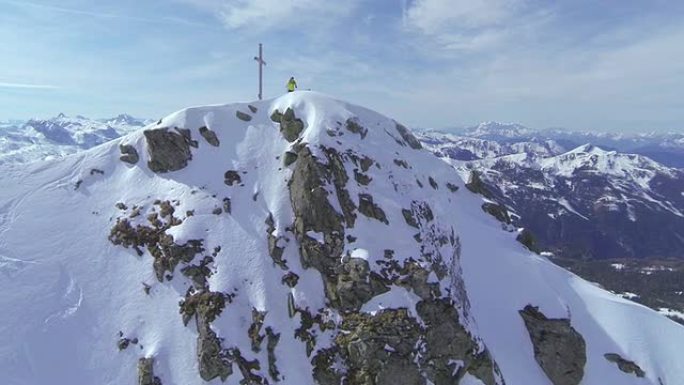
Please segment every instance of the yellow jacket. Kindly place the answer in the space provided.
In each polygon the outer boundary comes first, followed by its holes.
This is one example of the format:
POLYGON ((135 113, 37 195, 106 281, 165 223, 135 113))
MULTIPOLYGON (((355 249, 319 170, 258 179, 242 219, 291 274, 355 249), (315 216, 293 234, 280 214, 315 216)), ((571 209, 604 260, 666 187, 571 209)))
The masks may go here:
POLYGON ((293 91, 297 88, 297 84, 295 80, 294 79, 290 79, 287 84, 287 87, 288 91, 292 92, 293 91))

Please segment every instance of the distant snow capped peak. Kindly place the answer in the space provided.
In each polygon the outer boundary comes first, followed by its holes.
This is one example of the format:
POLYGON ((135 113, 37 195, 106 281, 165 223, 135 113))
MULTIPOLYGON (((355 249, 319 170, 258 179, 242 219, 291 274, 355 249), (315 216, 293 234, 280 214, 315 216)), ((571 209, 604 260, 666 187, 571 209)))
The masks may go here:
POLYGON ((534 135, 537 131, 517 123, 504 123, 493 121, 486 122, 483 122, 474 127, 466 129, 465 134, 469 136, 478 137, 496 137, 517 138, 523 136, 527 136, 534 135))
POLYGON ((113 118, 109 119, 104 119, 103 122, 112 125, 121 125, 136 126, 141 127, 146 125, 147 120, 143 119, 136 118, 126 113, 122 113, 113 118))

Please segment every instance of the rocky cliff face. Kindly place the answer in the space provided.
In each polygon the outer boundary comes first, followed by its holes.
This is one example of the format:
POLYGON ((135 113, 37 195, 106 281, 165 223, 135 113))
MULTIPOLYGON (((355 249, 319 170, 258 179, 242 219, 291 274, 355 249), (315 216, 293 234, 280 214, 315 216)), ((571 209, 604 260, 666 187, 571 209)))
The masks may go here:
POLYGON ((23 177, 29 192, 18 189, 0 196, 10 215, 2 219, 1 245, 15 255, 33 255, 38 260, 4 259, 0 268, 18 282, 7 299, 7 309, 0 321, 17 329, 11 336, 0 329, 3 346, 23 347, 17 356, 0 351, 0 362, 18 362, 1 368, 17 384, 38 384, 47 381, 80 383, 199 384, 456 384, 471 385, 573 383, 560 381, 557 373, 571 370, 575 379, 618 381, 637 364, 651 383, 657 384, 656 374, 680 375, 673 366, 655 367, 647 355, 669 353, 684 337, 663 318, 611 296, 576 278, 531 254, 482 209, 482 198, 468 190, 451 167, 424 150, 411 132, 390 118, 313 93, 297 92, 269 102, 183 110, 114 143, 40 170, 8 170, 8 177, 23 177), (587 309, 619 307, 669 332, 670 340, 656 339, 636 352, 625 352, 632 334, 604 335, 614 318, 587 309), (573 341, 571 352, 553 350, 541 334, 553 331, 554 341, 573 341), (48 231, 38 218, 45 215, 62 220, 60 232, 48 231), (546 314, 530 318, 517 312, 530 304, 546 314), (21 236, 29 229, 44 236, 31 242, 21 236), (617 354, 630 359, 613 364, 602 355, 617 354), (63 355, 64 345, 76 347, 73 355, 63 355), (41 299, 27 307, 23 298, 41 299), (41 370, 23 370, 30 364, 41 370))

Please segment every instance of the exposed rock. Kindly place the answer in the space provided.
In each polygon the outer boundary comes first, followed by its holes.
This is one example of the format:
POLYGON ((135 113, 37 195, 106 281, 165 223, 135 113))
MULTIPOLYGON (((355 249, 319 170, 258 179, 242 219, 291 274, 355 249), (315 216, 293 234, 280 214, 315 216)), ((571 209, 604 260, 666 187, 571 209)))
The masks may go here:
POLYGON ((90 174, 91 176, 96 174, 103 175, 106 173, 102 170, 95 168, 93 168, 90 170, 90 174))
POLYGON ((532 232, 527 229, 523 229, 516 238, 516 240, 525 246, 531 251, 537 253, 539 252, 539 248, 537 247, 536 240, 532 232))
POLYGON ((221 342, 205 320, 197 316, 197 327, 198 331, 197 346, 197 355, 200 377, 205 381, 210 381, 216 378, 220 378, 223 382, 233 373, 231 357, 228 352, 221 347, 221 342))
POLYGON ((203 126, 199 128, 199 132, 202 137, 211 145, 217 147, 221 144, 215 132, 211 130, 204 126, 203 126))
POLYGON ((217 207, 212 210, 212 214, 217 215, 219 215, 223 213, 223 212, 222 208, 218 207, 217 207))
POLYGON ((370 167, 373 163, 374 161, 370 158, 366 156, 363 156, 359 161, 359 167, 360 165, 362 171, 365 172, 367 172, 370 167))
POLYGON ((190 149, 192 142, 189 137, 190 133, 185 134, 168 131, 168 127, 143 131, 147 141, 147 149, 151 159, 148 162, 148 166, 153 172, 162 173, 179 170, 184 168, 192 158, 190 149))
POLYGON ((354 169, 354 177, 358 184, 366 186, 372 181, 372 178, 367 175, 362 173, 357 170, 359 169, 354 169))
POLYGON ((142 247, 145 247, 154 259, 153 266, 158 280, 162 282, 165 276, 165 272, 169 272, 167 279, 172 276, 176 266, 181 262, 190 263, 196 255, 204 250, 201 240, 191 240, 182 245, 176 244, 172 236, 166 233, 169 228, 183 222, 173 216, 173 207, 166 201, 160 203, 162 218, 168 218, 167 222, 163 222, 157 213, 151 214, 148 219, 152 226, 138 225, 134 228, 127 218, 118 218, 116 223, 110 231, 109 239, 113 244, 135 249, 139 256, 143 255, 142 247))
POLYGON ((383 293, 389 290, 374 273, 370 273, 368 261, 360 258, 345 258, 338 271, 336 288, 340 309, 344 311, 358 311, 363 304, 375 296, 383 293))
POLYGON ((221 313, 225 307, 227 302, 229 303, 232 299, 224 293, 218 292, 199 291, 193 294, 189 293, 186 296, 179 304, 179 311, 182 315, 183 322, 186 326, 195 315, 197 319, 201 319, 204 323, 209 324, 215 320, 221 313))
POLYGON ((232 359, 237 365, 244 379, 240 381, 240 385, 263 385, 268 384, 268 381, 259 375, 252 372, 260 370, 260 365, 258 360, 254 360, 250 361, 244 358, 244 357, 238 348, 234 348, 230 350, 230 355, 232 359))
POLYGON ((191 279, 196 288, 202 290, 207 290, 208 288, 207 279, 213 274, 208 266, 213 261, 213 257, 206 256, 200 263, 199 265, 192 265, 186 266, 181 269, 181 273, 185 276, 191 279))
POLYGON ((458 191, 459 187, 458 186, 453 184, 449 182, 447 182, 446 185, 448 189, 452 192, 454 192, 458 191))
POLYGON ((616 364, 621 371, 628 374, 633 374, 640 378, 645 377, 645 373, 635 362, 625 359, 618 354, 614 353, 607 353, 603 356, 609 361, 616 364))
POLYGON ((488 189, 486 185, 482 180, 478 171, 472 171, 470 175, 469 180, 465 185, 467 189, 474 193, 479 194, 489 199, 493 199, 493 195, 488 189))
POLYGON ((253 352, 258 353, 261 349, 261 344, 265 336, 260 334, 266 314, 266 312, 261 312, 254 308, 252 310, 252 323, 248 330, 248 335, 251 341, 251 348, 253 352))
POLYGON ((251 105, 248 105, 249 110, 253 113, 256 113, 258 111, 257 107, 254 106, 250 104, 251 105))
POLYGON ((416 149, 422 149, 422 146, 420 142, 408 129, 401 124, 397 123, 396 125, 396 129, 399 133, 403 139, 411 148, 416 149))
POLYGON ((291 288, 293 288, 297 285, 299 278, 299 276, 293 272, 289 272, 283 276, 281 282, 291 288))
POLYGON ((131 145, 120 145, 119 148, 121 153, 120 160, 124 162, 132 164, 136 164, 139 160, 139 155, 135 147, 131 145))
POLYGON ((412 211, 406 209, 402 209, 402 213, 407 224, 412 227, 419 228, 418 222, 416 220, 413 216, 412 211))
POLYGON ((393 161, 395 165, 402 167, 406 169, 410 168, 409 167, 408 163, 406 161, 399 159, 394 159, 393 161))
POLYGON ((333 148, 321 147, 326 156, 328 163, 326 170, 328 180, 332 179, 338 200, 343 212, 345 222, 347 227, 350 228, 354 226, 356 217, 355 211, 356 207, 349 194, 346 188, 347 183, 349 179, 343 160, 343 156, 333 148))
POLYGON ((251 121, 252 117, 252 116, 248 114, 238 110, 236 112, 236 117, 241 120, 246 122, 251 121))
POLYGON ((472 354, 477 351, 477 345, 470 335, 459 322, 458 312, 453 304, 446 298, 432 300, 421 300, 416 306, 416 310, 425 324, 425 341, 428 347, 421 358, 427 365, 428 378, 436 385, 445 385, 457 383, 469 366, 473 359, 472 354), (453 361, 460 360, 464 362, 463 368, 457 368, 453 361))
POLYGON ((241 177, 240 176, 238 172, 234 170, 229 170, 225 172, 224 177, 224 183, 229 186, 231 186, 236 183, 238 184, 242 183, 241 177))
POLYGON ((287 264, 283 259, 284 247, 278 246, 279 241, 285 237, 279 237, 274 235, 275 231, 274 221, 272 216, 270 213, 265 222, 267 226, 267 234, 268 248, 269 254, 276 265, 280 267, 284 270, 288 270, 287 264))
POLYGON ((390 224, 389 223, 384 212, 378 205, 374 203, 372 195, 368 194, 359 194, 359 212, 370 218, 373 218, 377 220, 386 224, 390 224))
POLYGON ((282 113, 276 109, 273 112, 270 116, 270 118, 273 122, 280 123, 282 119, 282 113))
MULTIPOLYGON (((350 384, 383 384, 424 385, 425 381, 422 377, 416 361, 417 350, 415 349, 421 333, 420 326, 416 320, 409 316, 406 309, 387 309, 371 315, 365 313, 351 314, 345 317, 340 327, 341 331, 335 339, 336 344, 339 348, 339 352, 347 367, 347 379, 350 384)), ((334 371, 326 376, 335 377, 334 371)))
POLYGON ((296 161, 298 156, 297 155, 296 153, 290 151, 286 151, 284 154, 283 159, 283 163, 285 167, 289 166, 290 165, 296 161))
POLYGON ((434 190, 438 189, 438 185, 436 181, 431 177, 428 177, 428 179, 429 183, 434 190))
POLYGON ((528 330, 534 349, 535 359, 554 385, 578 385, 583 378, 586 361, 586 345, 583 338, 571 325, 569 319, 549 319, 535 307, 527 305, 523 310, 519 311, 528 330))
POLYGON ((277 382, 280 378, 280 373, 277 367, 276 362, 277 361, 275 353, 275 349, 280 339, 280 333, 275 333, 271 327, 266 327, 267 343, 267 347, 269 370, 268 368, 270 378, 277 382))
POLYGON ((154 358, 150 357, 148 358, 140 358, 138 362, 138 385, 163 385, 159 377, 154 376, 153 363, 154 365, 154 358))
POLYGON ((127 338, 120 338, 117 343, 118 350, 121 351, 127 349, 131 342, 131 340, 127 338))
POLYGON ((502 223, 509 224, 511 223, 511 219, 509 215, 506 207, 500 204, 493 203, 487 202, 482 205, 482 210, 488 213, 493 216, 502 223))
POLYGON ((368 130, 362 126, 360 124, 358 120, 359 119, 352 118, 347 119, 347 120, 345 125, 346 129, 353 133, 361 135, 361 139, 364 139, 367 134, 368 130))
POLYGON ((288 108, 282 116, 280 122, 280 130, 283 135, 288 142, 294 142, 300 135, 304 128, 304 124, 302 120, 295 117, 294 110, 288 108))

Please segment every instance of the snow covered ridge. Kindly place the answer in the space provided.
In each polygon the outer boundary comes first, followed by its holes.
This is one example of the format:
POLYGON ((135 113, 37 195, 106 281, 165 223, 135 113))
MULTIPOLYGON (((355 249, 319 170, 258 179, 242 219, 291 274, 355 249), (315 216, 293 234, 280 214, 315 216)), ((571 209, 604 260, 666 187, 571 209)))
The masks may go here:
POLYGON ((461 152, 452 152, 449 156, 455 159, 464 160, 480 159, 525 152, 532 152, 545 156, 557 155, 587 143, 603 148, 625 153, 632 153, 646 156, 670 167, 684 168, 684 136, 681 132, 636 134, 593 132, 576 132, 563 129, 551 129, 541 130, 531 129, 518 124, 510 123, 486 122, 474 127, 457 130, 452 130, 448 133, 432 130, 420 131, 421 140, 440 145, 446 149, 450 148, 448 142, 458 146, 461 152))
POLYGON ((684 243, 684 170, 668 167, 645 156, 606 150, 594 145, 586 144, 566 151, 554 141, 506 142, 461 137, 433 132, 424 132, 418 135, 425 146, 452 165, 467 179, 473 171, 478 172, 491 194, 490 199, 505 205, 510 212, 513 224, 529 229, 536 237, 540 248, 564 257, 593 258, 682 258, 684 243))
POLYGON ((70 117, 63 114, 49 119, 32 119, 26 122, 14 121, 0 124, 0 164, 13 163, 26 163, 34 161, 55 158, 87 149, 119 137, 134 130, 141 128, 150 122, 146 120, 134 118, 125 114, 110 119, 94 120, 80 116, 70 117))
POLYGON ((597 288, 525 249, 496 220, 482 212, 483 197, 470 193, 453 169, 424 149, 407 128, 377 113, 311 92, 296 92, 270 101, 184 109, 131 134, 61 160, 25 166, 3 166, 0 195, 0 271, 7 279, 0 280, 0 368, 7 384, 79 383, 138 384, 469 384, 676 384, 684 375, 679 353, 684 340, 684 329, 662 315, 597 288))

